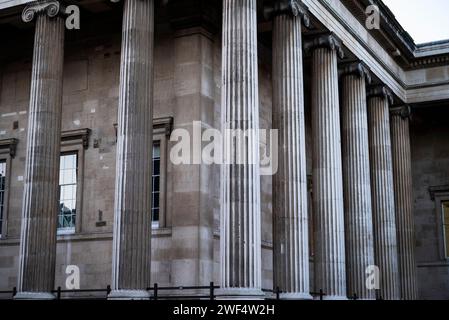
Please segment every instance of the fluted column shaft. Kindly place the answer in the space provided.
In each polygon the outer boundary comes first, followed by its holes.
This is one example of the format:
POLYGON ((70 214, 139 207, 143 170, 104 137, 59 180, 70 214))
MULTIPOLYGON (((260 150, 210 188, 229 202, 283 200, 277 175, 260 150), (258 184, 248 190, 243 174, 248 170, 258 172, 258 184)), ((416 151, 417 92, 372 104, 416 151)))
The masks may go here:
POLYGON ((342 172, 341 143, 337 58, 337 52, 341 50, 340 45, 332 35, 315 41, 316 46, 313 50, 312 57, 312 118, 313 150, 313 206, 316 219, 315 234, 316 251, 315 256, 315 272, 316 290, 323 289, 327 299, 346 299, 345 241, 344 226, 343 181, 342 172))
POLYGON ((28 123, 27 142, 21 234, 17 299, 50 299, 54 298, 51 292, 54 288, 55 272, 56 240, 56 226, 58 211, 58 188, 62 98, 63 65, 64 57, 64 20, 57 15, 59 11, 59 3, 53 2, 53 8, 46 3, 37 9, 28 6, 24 12, 23 19, 27 22, 36 17, 29 114, 28 123))
POLYGON ((399 299, 400 295, 397 254, 397 246, 394 197, 393 176, 389 112, 390 99, 388 95, 376 95, 369 96, 368 104, 369 138, 372 191, 373 217, 375 248, 375 261, 380 270, 380 294, 383 299, 390 300, 394 300, 399 299))
POLYGON ((259 101, 258 82, 256 0, 223 0, 222 90, 222 130, 252 130, 248 135, 247 143, 237 146, 236 140, 228 141, 229 145, 225 143, 224 154, 230 161, 222 166, 221 235, 221 285, 223 289, 222 294, 229 297, 254 296, 261 295, 261 220, 260 197, 260 177, 258 135, 259 123, 259 101))
POLYGON ((399 262, 399 268, 401 291, 401 298, 405 300, 414 300, 418 299, 418 292, 416 274, 415 249, 415 234, 413 210, 413 194, 410 137, 409 129, 410 115, 410 108, 407 106, 392 109, 390 114, 391 120, 392 153, 393 161, 394 187, 396 210, 396 220, 399 262))
POLYGON ((310 299, 308 229, 306 153, 304 109, 304 95, 301 24, 301 18, 286 13, 278 15, 274 18, 273 39, 273 129, 279 130, 279 149, 278 154, 279 168, 273 182, 273 216, 274 248, 273 252, 274 262, 274 288, 280 287, 283 298, 310 299))
POLYGON ((153 47, 154 31, 154 0, 126 0, 124 4, 119 104, 118 111, 118 132, 115 193, 115 210, 113 244, 112 291, 110 298, 149 298, 146 289, 150 285, 151 243, 151 180, 152 148, 153 47))
POLYGON ((367 268, 374 265, 374 248, 373 231, 369 158, 368 129, 366 83, 370 78, 367 70, 362 63, 358 63, 347 66, 342 77, 342 139, 344 183, 345 214, 346 250, 346 260, 348 293, 351 296, 355 294, 361 299, 375 299, 375 291, 368 289, 366 285, 367 273, 367 268))

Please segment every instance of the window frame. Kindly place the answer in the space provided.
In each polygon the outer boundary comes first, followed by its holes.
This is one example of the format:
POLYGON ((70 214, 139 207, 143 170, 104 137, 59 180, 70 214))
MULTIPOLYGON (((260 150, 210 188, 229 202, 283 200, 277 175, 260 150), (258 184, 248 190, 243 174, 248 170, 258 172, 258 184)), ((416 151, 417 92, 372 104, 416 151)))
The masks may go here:
POLYGON ((446 225, 448 225, 449 227, 449 221, 446 221, 445 216, 445 212, 443 208, 446 203, 448 207, 448 212, 449 210, 449 198, 446 200, 441 201, 441 213, 442 229, 443 245, 444 243, 443 250, 444 248, 443 255, 446 261, 449 261, 449 234, 446 234, 446 225))
POLYGON ((438 244, 438 248, 440 260, 444 262, 449 262, 449 258, 447 255, 447 251, 446 247, 449 246, 449 243, 446 243, 445 232, 444 228, 443 203, 449 202, 449 185, 447 186, 433 187, 429 188, 430 195, 435 204, 436 221, 438 244))
MULTIPOLYGON (((70 151, 66 152, 61 152, 60 154, 60 158, 64 156, 75 155, 76 157, 76 173, 77 177, 76 182, 76 202, 75 207, 76 211, 75 218, 75 226, 73 231, 71 230, 66 230, 57 228, 57 234, 60 235, 72 235, 80 232, 81 231, 77 232, 78 221, 79 211, 79 206, 81 203, 80 191, 79 182, 80 184, 79 174, 80 170, 79 169, 79 152, 77 151, 70 151)), ((58 208, 60 211, 60 206, 61 194, 60 192, 61 188, 61 184, 58 184, 59 188, 58 195, 58 208)), ((58 172, 61 173, 61 167, 58 172)), ((58 219, 59 217, 59 210, 58 212, 58 219)))
MULTIPOLYGON (((83 209, 84 175, 85 150, 87 150, 89 146, 89 141, 90 129, 78 129, 80 130, 63 131, 61 138, 60 156, 70 154, 77 154, 77 188, 76 211, 76 219, 74 232, 61 232, 57 231, 57 236, 70 236, 82 233, 83 230, 82 225, 83 217, 82 213, 83 209)), ((60 198, 59 191, 59 177, 58 180, 58 211, 59 209, 59 202, 60 198)))
POLYGON ((6 166, 5 185, 5 191, 4 198, 2 224, 1 229, 0 240, 4 240, 8 238, 8 225, 9 199, 11 183, 12 161, 16 154, 16 148, 18 141, 17 139, 5 139, 0 141, 0 160, 5 162, 6 166))
POLYGON ((162 158, 161 151, 162 147, 161 145, 161 141, 157 139, 153 139, 153 143, 152 164, 152 169, 154 168, 154 147, 156 143, 159 145, 159 176, 158 174, 159 180, 159 188, 158 192, 159 194, 158 219, 157 221, 153 220, 153 213, 154 203, 153 199, 154 189, 154 179, 153 181, 154 174, 154 170, 152 170, 152 181, 151 199, 152 229, 156 229, 160 228, 161 222, 161 198, 162 194, 161 189, 162 171, 161 173, 162 165, 162 158))
MULTIPOLYGON (((159 219, 158 223, 152 222, 153 229, 161 229, 166 228, 167 224, 166 204, 167 186, 167 137, 165 133, 161 133, 156 131, 153 132, 153 142, 159 142, 160 148, 160 174, 159 206, 159 219)), ((151 191, 153 193, 153 185, 151 191)), ((151 205, 153 208, 153 203, 151 205)))

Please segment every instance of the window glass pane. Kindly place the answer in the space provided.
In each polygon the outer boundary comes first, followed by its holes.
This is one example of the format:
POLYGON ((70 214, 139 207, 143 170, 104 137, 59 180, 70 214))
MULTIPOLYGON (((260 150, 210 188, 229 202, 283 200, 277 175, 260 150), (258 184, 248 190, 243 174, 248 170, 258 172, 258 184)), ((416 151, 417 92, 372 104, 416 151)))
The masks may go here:
POLYGON ((0 160, 0 238, 2 235, 2 229, 3 225, 5 197, 6 187, 6 161, 4 160, 0 160))
POLYGON ((449 258, 449 202, 444 202, 443 205, 443 218, 445 243, 446 253, 446 257, 449 258))
POLYGON ((160 148, 160 142, 158 141, 153 144, 153 161, 152 184, 152 218, 153 222, 158 222, 159 218, 160 186, 160 155, 161 157, 160 148))
POLYGON ((77 181, 77 154, 65 154, 60 156, 60 182, 59 197, 60 209, 58 217, 58 232, 75 232, 76 214, 77 181))
POLYGON ((160 142, 155 142, 153 146, 153 159, 156 158, 160 158, 160 142))

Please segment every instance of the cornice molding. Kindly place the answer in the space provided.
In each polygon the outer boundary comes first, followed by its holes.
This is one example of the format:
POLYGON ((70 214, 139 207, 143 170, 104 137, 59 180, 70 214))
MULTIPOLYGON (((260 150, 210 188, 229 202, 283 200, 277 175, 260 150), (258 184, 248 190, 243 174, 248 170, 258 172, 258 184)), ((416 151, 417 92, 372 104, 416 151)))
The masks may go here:
POLYGON ((343 59, 344 55, 343 46, 340 39, 332 32, 328 32, 326 33, 322 33, 314 35, 313 39, 306 41, 304 45, 304 49, 306 53, 310 53, 313 50, 320 48, 326 48, 336 52, 339 58, 343 59))
POLYGON ((12 158, 14 158, 16 154, 16 149, 18 142, 18 140, 13 138, 11 139, 6 139, 0 140, 0 154, 4 153, 8 153, 12 158))
POLYGON ((271 19, 276 16, 281 15, 289 15, 293 17, 299 17, 306 28, 310 28, 311 24, 308 7, 303 4, 301 0, 276 0, 272 6, 265 6, 264 10, 264 14, 267 20, 271 19))
POLYGON ((367 92, 367 98, 371 98, 378 97, 385 99, 389 102, 390 105, 393 104, 394 99, 393 98, 393 94, 391 90, 388 87, 384 85, 377 85, 369 87, 369 88, 367 92))
POLYGON ((404 105, 400 106, 394 107, 390 109, 390 115, 396 117, 400 117, 404 120, 406 119, 410 119, 412 115, 412 110, 410 106, 408 105, 404 105))
POLYGON ((31 22, 37 15, 42 14, 46 14, 48 17, 53 18, 59 15, 64 15, 65 13, 64 7, 61 3, 61 1, 53 0, 40 0, 31 3, 27 5, 24 9, 22 13, 22 20, 26 23, 31 22))
POLYGON ((89 136, 91 132, 91 130, 86 128, 84 129, 80 129, 67 131, 63 131, 61 134, 61 141, 62 145, 72 144, 75 143, 79 142, 83 145, 84 149, 88 149, 89 143, 89 136))
POLYGON ((371 72, 369 68, 364 62, 360 61, 357 61, 353 62, 347 63, 341 66, 340 71, 340 76, 344 76, 353 75, 357 76, 360 78, 365 77, 367 84, 371 84, 372 81, 371 72))

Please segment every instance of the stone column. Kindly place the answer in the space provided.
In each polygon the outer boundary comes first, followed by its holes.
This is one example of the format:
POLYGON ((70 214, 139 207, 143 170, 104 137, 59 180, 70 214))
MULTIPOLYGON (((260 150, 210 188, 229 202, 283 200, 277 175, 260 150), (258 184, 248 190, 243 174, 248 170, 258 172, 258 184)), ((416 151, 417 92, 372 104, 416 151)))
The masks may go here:
POLYGON ((355 62, 345 65, 342 69, 342 139, 344 184, 346 247, 346 260, 348 293, 351 297, 356 293, 359 299, 375 299, 375 291, 368 289, 366 285, 367 273, 367 268, 374 265, 374 248, 373 231, 369 158, 368 129, 366 84, 371 82, 370 72, 363 62, 355 62))
POLYGON ((151 242, 151 168, 152 160, 153 64, 154 14, 154 0, 125 0, 124 4, 122 42, 120 86, 118 114, 118 136, 117 149, 113 245, 112 286, 111 299, 149 299, 149 294, 145 289, 150 286, 151 242))
POLYGON ((397 245, 395 215, 394 190, 393 183, 393 170, 391 145, 389 111, 389 107, 393 100, 392 94, 389 89, 383 86, 377 86, 370 89, 368 93, 368 110, 369 132, 370 162, 372 190, 373 219, 375 248, 375 261, 377 266, 380 270, 380 288, 379 293, 382 298, 388 300, 396 300, 400 298, 397 253, 397 245))
POLYGON ((308 26, 309 22, 305 9, 298 0, 278 3, 286 7, 276 7, 273 28, 273 129, 279 130, 279 149, 278 153, 279 169, 273 178, 273 216, 274 248, 273 252, 274 264, 274 288, 280 287, 283 299, 311 299, 309 280, 309 250, 308 227, 306 153, 305 137, 304 96, 301 20, 308 26))
POLYGON ((306 51, 312 51, 312 120, 313 148, 313 204, 315 220, 315 278, 316 290, 322 289, 326 294, 327 299, 347 299, 346 286, 345 251, 344 214, 341 144, 338 77, 338 70, 337 66, 338 56, 343 57, 343 51, 340 41, 332 34, 327 33, 317 36, 311 41, 306 43, 306 51))
POLYGON ((56 239, 58 207, 58 194, 62 96, 64 50, 64 21, 59 15, 63 10, 58 1, 46 1, 44 2, 34 2, 26 6, 22 15, 23 21, 29 22, 36 18, 28 126, 22 219, 18 282, 18 293, 15 299, 55 299, 51 292, 54 288, 55 273, 56 239))
POLYGON ((418 292, 416 274, 415 249, 415 235, 413 209, 413 194, 410 139, 409 128, 409 124, 411 113, 411 109, 408 105, 401 107, 390 109, 391 125, 392 151, 394 182, 394 187, 396 210, 396 220, 399 262, 399 268, 401 291, 401 298, 405 300, 414 300, 418 299, 418 292))
POLYGON ((222 166, 221 179, 222 186, 220 246, 221 250, 221 285, 223 289, 221 295, 228 298, 263 297, 261 289, 261 225, 259 147, 258 143, 259 113, 258 72, 257 47, 257 0, 223 0, 223 7, 222 88, 222 130, 251 130, 248 135, 248 139, 233 139, 229 145, 225 143, 223 155, 227 156, 226 163, 222 166))

